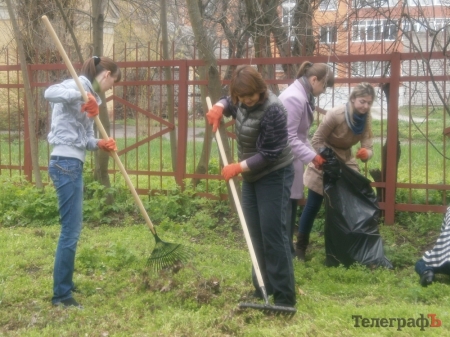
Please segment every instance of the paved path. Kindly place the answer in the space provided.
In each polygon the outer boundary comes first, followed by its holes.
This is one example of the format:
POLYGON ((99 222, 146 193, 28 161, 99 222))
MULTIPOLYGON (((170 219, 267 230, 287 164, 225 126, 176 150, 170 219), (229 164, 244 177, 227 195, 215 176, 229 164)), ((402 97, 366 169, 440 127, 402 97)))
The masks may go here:
MULTIPOLYGON (((381 112, 380 108, 373 108, 372 107, 371 112, 372 119, 377 120, 381 120, 381 112)), ((411 118, 407 115, 400 115, 399 114, 398 119, 404 121, 409 121, 410 119, 411 118)), ((425 119, 421 117, 413 117, 414 122, 418 123, 422 123, 425 119)), ((386 111, 387 110, 383 111, 383 120, 387 120, 387 115, 386 111)), ((428 119, 431 120, 433 119, 428 119)))
MULTIPOLYGON (((383 117, 383 120, 387 120, 387 116, 386 111, 383 111, 383 116, 381 116, 381 108, 374 107, 371 111, 372 119, 377 120, 381 120, 381 117, 383 117)), ((117 124, 115 127, 115 138, 123 138, 125 133, 125 127, 121 124, 117 124)), ((126 131, 127 137, 135 137, 136 131, 135 126, 127 126, 126 131)), ((196 127, 195 130, 196 138, 197 142, 203 140, 203 131, 201 127, 196 127)), ((188 129, 188 139, 193 139, 194 129, 192 127, 188 129)), ((405 121, 409 121, 409 116, 405 115, 400 115, 399 120, 405 121)), ((422 123, 424 120, 424 118, 413 117, 414 122, 418 123, 422 123)), ((169 137, 169 132, 163 136, 167 138, 169 137)))
MULTIPOLYGON (((121 124, 116 124, 114 130, 114 134, 115 138, 123 138, 125 134, 125 126, 121 124)), ((133 137, 135 137, 136 133, 136 127, 134 126, 126 126, 126 134, 128 138, 133 137)), ((199 140, 203 140, 203 134, 204 132, 202 128, 196 126, 195 131, 196 137, 195 137, 197 141, 199 140)), ((188 139, 192 139, 194 136, 194 129, 195 128, 192 127, 188 128, 188 139)), ((170 137, 168 132, 162 137, 168 138, 170 137)), ((113 131, 111 127, 111 135, 113 135, 113 131)))

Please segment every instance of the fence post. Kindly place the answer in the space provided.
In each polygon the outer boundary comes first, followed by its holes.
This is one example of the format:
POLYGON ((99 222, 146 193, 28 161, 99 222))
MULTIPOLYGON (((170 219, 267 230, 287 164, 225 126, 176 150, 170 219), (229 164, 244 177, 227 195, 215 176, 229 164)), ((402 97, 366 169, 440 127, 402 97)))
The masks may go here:
POLYGON ((177 164, 176 166, 175 179, 178 185, 183 189, 184 187, 183 179, 185 178, 186 174, 187 139, 188 133, 188 112, 187 108, 188 102, 188 68, 187 61, 180 62, 179 75, 178 112, 177 110, 178 124, 177 164))
MULTIPOLYGON (((28 114, 28 110, 27 101, 28 100, 24 99, 24 143, 23 141, 24 147, 24 164, 23 169, 24 167, 24 173, 26 177, 27 181, 32 182, 32 170, 33 172, 31 156, 30 133, 28 119, 29 118, 28 114)), ((24 94, 25 96, 25 91, 24 94)))
POLYGON ((385 189, 385 225, 393 225, 395 221, 395 205, 396 195, 397 173, 397 164, 398 128, 398 115, 399 93, 401 66, 400 52, 392 52, 391 67, 391 73, 389 93, 389 104, 388 109, 389 113, 387 117, 387 145, 386 166, 385 189))

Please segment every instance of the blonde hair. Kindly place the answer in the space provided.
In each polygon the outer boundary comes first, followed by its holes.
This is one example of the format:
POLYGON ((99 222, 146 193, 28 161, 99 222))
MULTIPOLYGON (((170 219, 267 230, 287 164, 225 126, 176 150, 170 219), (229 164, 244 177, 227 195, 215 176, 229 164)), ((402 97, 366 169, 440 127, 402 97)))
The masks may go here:
MULTIPOLYGON (((362 82, 362 83, 357 84, 353 89, 349 97, 348 102, 348 110, 349 120, 352 125, 354 125, 354 118, 353 120, 354 112, 354 108, 352 102, 352 100, 356 99, 357 97, 370 96, 371 96, 374 101, 375 97, 375 90, 372 85, 366 82, 362 82)), ((371 117, 370 112, 370 108, 368 112, 367 111, 368 116, 368 120, 370 123, 371 117)), ((371 125, 371 123, 368 124, 371 125)))

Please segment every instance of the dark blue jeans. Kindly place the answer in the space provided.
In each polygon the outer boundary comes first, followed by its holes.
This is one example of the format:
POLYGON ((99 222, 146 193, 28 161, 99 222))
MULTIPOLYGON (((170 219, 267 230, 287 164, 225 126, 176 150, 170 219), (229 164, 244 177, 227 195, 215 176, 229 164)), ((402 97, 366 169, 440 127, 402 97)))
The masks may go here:
MULTIPOLYGON (((274 294, 274 304, 294 306, 296 302, 295 281, 291 253, 290 241, 288 237, 288 225, 290 221, 290 214, 287 213, 290 200, 290 191, 294 175, 293 167, 290 165, 284 168, 272 172, 252 183, 244 181, 242 187, 242 203, 243 211, 261 274, 268 294, 274 294)), ((252 269, 252 277, 255 288, 259 290, 259 286, 256 278, 254 269, 252 269)))
POLYGON ((72 297, 74 264, 76 250, 82 227, 83 182, 83 164, 80 160, 73 158, 57 157, 56 160, 50 160, 48 171, 57 192, 61 226, 61 230, 55 256, 53 279, 54 280, 52 301, 54 304, 72 297))
POLYGON ((291 243, 290 245, 291 247, 291 253, 294 258, 295 256, 295 250, 293 242, 293 238, 296 233, 295 234, 296 217, 298 206, 298 199, 290 199, 288 210, 288 216, 290 213, 290 220, 288 224, 289 226, 287 232, 288 230, 289 239, 291 243))
POLYGON ((308 234, 310 233, 314 223, 314 221, 321 207, 323 200, 323 196, 315 192, 308 188, 308 194, 305 206, 302 212, 299 222, 299 227, 298 232, 304 234, 308 234))
POLYGON ((416 262, 415 269, 415 271, 420 275, 424 274, 422 273, 428 270, 432 270, 434 274, 445 274, 450 275, 450 262, 446 262, 442 265, 438 267, 435 267, 427 266, 424 260, 422 259, 421 259, 416 262))

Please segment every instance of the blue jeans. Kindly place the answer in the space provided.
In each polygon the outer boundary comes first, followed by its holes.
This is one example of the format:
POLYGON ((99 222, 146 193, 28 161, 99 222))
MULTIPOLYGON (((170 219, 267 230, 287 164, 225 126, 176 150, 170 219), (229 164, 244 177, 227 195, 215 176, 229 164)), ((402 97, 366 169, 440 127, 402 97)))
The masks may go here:
POLYGON ((315 192, 308 188, 308 194, 305 206, 303 210, 299 221, 299 225, 298 232, 304 234, 308 234, 310 233, 314 223, 314 221, 321 207, 323 199, 323 196, 315 192))
POLYGON ((60 157, 52 157, 49 164, 48 171, 56 190, 58 199, 61 226, 61 230, 55 256, 53 279, 54 280, 52 301, 54 304, 72 297, 74 264, 76 250, 82 227, 83 182, 83 163, 79 160, 74 158, 60 157))
POLYGON ((446 262, 440 266, 439 267, 435 267, 427 266, 424 260, 422 259, 421 259, 416 262, 415 269, 415 271, 420 275, 422 275, 425 271, 430 270, 432 270, 434 274, 445 274, 450 275, 450 262, 446 262))
MULTIPOLYGON (((254 182, 243 182, 242 189, 242 203, 244 216, 247 224, 252 243, 267 293, 274 294, 274 304, 294 306, 296 302, 295 281, 291 253, 290 241, 288 237, 288 229, 291 218, 288 212, 288 204, 290 200, 290 189, 293 181, 294 173, 292 164, 266 175, 254 182)), ((252 277, 255 288, 259 289, 254 269, 252 269, 252 277)))

